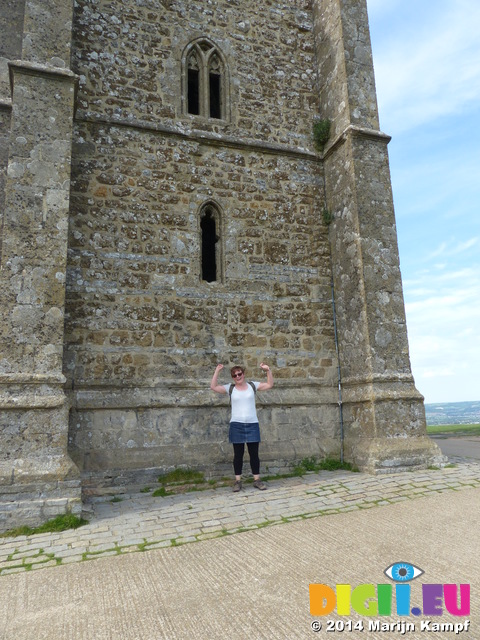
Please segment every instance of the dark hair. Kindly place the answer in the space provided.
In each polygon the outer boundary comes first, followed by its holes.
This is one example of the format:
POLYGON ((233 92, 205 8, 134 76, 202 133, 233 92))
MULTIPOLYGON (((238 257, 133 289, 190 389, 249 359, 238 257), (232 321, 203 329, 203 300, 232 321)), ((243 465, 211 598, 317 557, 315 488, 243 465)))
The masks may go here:
POLYGON ((244 375, 245 371, 245 368, 237 365, 238 366, 233 366, 230 370, 231 376, 233 376, 234 372, 239 371, 241 371, 244 375))

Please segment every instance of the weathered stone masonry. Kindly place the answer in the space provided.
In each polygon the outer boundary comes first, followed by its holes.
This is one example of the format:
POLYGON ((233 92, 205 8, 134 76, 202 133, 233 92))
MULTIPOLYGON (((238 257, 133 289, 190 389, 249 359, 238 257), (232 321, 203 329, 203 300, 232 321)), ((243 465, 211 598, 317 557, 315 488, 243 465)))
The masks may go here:
POLYGON ((18 59, 18 39, 6 37, 6 54, 13 54, 13 59, 2 57, 1 87, 10 89, 2 101, 3 110, 8 112, 9 130, 1 132, 4 139, 8 138, 5 179, 0 278, 1 301, 0 308, 0 480, 1 491, 0 526, 5 529, 10 523, 35 522, 68 510, 77 513, 81 510, 80 477, 78 469, 67 455, 68 411, 64 390, 63 361, 65 284, 75 76, 69 69, 70 43, 67 30, 72 18, 72 6, 11 2, 6 9, 6 34, 10 34, 9 16, 17 23, 23 15, 23 33, 22 56, 18 59))
POLYGON ((279 2, 225 1, 198 3, 179 0, 47 0, 12 0, 0 27, 10 35, 1 53, 0 198, 4 198, 1 265, 2 293, 2 353, 0 357, 1 479, 0 529, 13 522, 35 522, 55 513, 82 508, 79 494, 143 486, 161 472, 182 464, 216 474, 230 472, 231 452, 227 440, 228 407, 207 390, 216 362, 245 364, 251 378, 262 379, 258 364, 265 359, 275 371, 276 387, 260 397, 263 466, 275 471, 307 456, 340 455, 338 372, 331 295, 333 278, 337 312, 346 458, 370 470, 389 470, 441 461, 440 452, 426 436, 423 402, 411 376, 387 152, 388 138, 379 129, 365 2, 345 0, 279 2), (215 221, 213 281, 206 281, 202 265, 202 218, 207 210, 215 221), (322 156, 313 146, 312 125, 316 116, 332 120, 332 134, 322 156), (330 227, 321 220, 325 207, 334 214, 330 227), (198 113, 193 109, 198 71, 198 113))

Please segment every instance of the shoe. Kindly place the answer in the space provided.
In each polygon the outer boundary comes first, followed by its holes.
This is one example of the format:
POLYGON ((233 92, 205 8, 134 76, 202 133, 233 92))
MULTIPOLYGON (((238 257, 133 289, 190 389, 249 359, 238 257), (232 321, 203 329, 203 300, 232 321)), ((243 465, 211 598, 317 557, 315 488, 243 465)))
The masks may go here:
POLYGON ((260 490, 266 490, 267 488, 266 484, 263 481, 259 480, 255 480, 253 484, 254 487, 260 490))
POLYGON ((239 492, 242 488, 242 481, 236 480, 233 487, 233 492, 239 492))

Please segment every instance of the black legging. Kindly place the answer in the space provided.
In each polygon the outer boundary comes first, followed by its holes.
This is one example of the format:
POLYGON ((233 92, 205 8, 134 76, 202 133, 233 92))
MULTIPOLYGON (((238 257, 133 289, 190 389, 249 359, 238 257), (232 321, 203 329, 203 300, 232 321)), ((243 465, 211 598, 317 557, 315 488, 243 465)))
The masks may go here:
MULTIPOLYGON (((259 446, 259 442, 248 442, 247 444, 250 460, 250 465, 253 475, 259 475, 260 469, 260 462, 258 452, 259 446)), ((234 455, 233 465, 235 475, 241 475, 243 467, 244 447, 244 443, 233 443, 234 455)))

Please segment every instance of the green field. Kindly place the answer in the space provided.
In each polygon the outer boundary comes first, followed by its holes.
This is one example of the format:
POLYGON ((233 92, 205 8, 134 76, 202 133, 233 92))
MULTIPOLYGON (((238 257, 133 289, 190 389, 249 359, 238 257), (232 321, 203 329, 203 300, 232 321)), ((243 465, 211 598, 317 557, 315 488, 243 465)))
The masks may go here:
POLYGON ((430 435, 443 434, 450 433, 458 435, 476 435, 480 436, 480 424, 453 424, 451 425, 435 425, 427 426, 427 433, 430 435))

